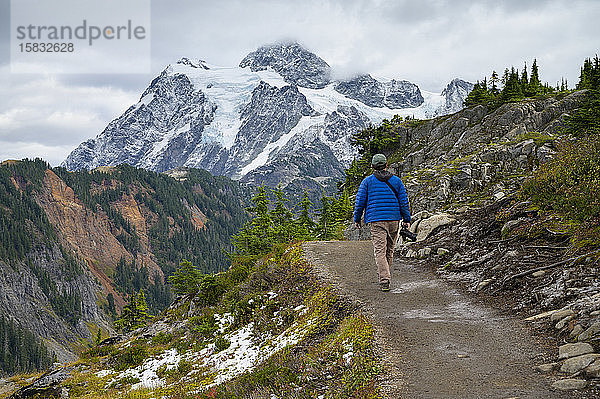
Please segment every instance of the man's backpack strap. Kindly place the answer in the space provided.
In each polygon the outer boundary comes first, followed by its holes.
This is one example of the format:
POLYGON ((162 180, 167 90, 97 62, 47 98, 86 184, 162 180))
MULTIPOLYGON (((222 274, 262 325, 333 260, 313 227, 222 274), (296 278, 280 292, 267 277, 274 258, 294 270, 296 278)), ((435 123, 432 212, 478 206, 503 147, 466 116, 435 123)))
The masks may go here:
POLYGON ((385 181, 384 181, 393 192, 397 199, 399 200, 399 196, 397 190, 390 184, 388 180, 387 180, 385 181))
POLYGON ((400 211, 402 210, 399 197, 397 190, 390 184, 388 180, 386 180, 384 181, 393 192, 395 196, 397 199, 400 211))

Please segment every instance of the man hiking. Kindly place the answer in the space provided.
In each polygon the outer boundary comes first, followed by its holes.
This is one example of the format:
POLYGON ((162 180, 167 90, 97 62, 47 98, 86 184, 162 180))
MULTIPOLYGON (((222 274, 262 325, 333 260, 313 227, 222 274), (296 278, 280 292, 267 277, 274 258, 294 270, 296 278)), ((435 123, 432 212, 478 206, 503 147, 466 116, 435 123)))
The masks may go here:
POLYGON ((400 219, 402 219, 404 227, 409 228, 411 219, 407 192, 400 178, 387 171, 387 160, 384 154, 377 154, 373 156, 371 165, 374 170, 373 174, 362 180, 356 196, 354 215, 355 227, 360 228, 363 210, 365 214, 365 223, 369 224, 374 248, 375 261, 377 266, 379 284, 382 291, 390 291, 391 271, 394 249, 398 236, 400 219))

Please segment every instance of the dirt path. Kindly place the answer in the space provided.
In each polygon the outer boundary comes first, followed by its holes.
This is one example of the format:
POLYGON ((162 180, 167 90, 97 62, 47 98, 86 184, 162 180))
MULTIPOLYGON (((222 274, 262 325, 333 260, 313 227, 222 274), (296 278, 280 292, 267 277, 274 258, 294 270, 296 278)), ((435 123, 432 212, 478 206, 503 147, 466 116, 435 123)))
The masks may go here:
POLYGON ((551 380, 533 370, 533 366, 542 362, 543 351, 535 347, 534 341, 520 321, 500 315, 496 311, 467 298, 431 272, 411 266, 409 261, 402 258, 394 260, 392 291, 384 294, 378 288, 371 241, 311 242, 305 244, 305 256, 344 291, 361 303, 366 315, 371 317, 378 331, 378 337, 387 374, 382 381, 382 389, 391 398, 462 398, 520 398, 562 398, 569 397, 549 389, 551 380))

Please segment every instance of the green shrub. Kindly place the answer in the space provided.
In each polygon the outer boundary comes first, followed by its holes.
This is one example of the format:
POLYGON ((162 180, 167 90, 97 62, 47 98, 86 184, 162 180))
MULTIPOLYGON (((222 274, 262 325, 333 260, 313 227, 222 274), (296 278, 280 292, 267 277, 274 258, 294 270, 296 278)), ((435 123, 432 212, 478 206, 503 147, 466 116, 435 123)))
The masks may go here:
POLYGON ((211 339, 214 335, 218 328, 218 324, 215 318, 213 313, 210 312, 200 317, 194 317, 189 320, 193 324, 193 328, 203 339, 211 339))
POLYGON ((147 348, 144 343, 138 342, 134 342, 132 345, 126 348, 119 352, 114 353, 111 360, 112 366, 116 371, 121 371, 126 369, 135 367, 143 363, 143 362, 148 356, 147 348))
POLYGON ((240 327, 250 322, 254 317, 256 309, 258 308, 259 302, 258 298, 251 297, 247 297, 233 305, 232 311, 234 318, 232 325, 234 327, 240 327))
POLYGON ((217 352, 223 351, 224 350, 228 348, 232 344, 229 340, 225 338, 222 335, 218 335, 215 341, 215 345, 217 352))
POLYGON ((152 342, 153 344, 164 345, 169 344, 173 339, 173 334, 170 333, 160 332, 157 335, 152 338, 152 342))
POLYGON ((176 294, 185 295, 193 295, 198 292, 200 283, 202 279, 202 275, 199 269, 190 262, 184 259, 180 262, 179 267, 169 278, 169 281, 173 288, 173 290, 176 294))
POLYGON ((109 355, 115 354, 116 350, 114 346, 112 345, 104 345, 102 346, 96 346, 82 353, 82 358, 86 358, 87 359, 95 357, 103 357, 109 355))
POLYGON ((185 359, 181 359, 183 360, 180 360, 177 366, 177 374, 180 376, 184 376, 188 374, 192 369, 192 363, 185 359))
POLYGON ((598 239, 600 231, 600 136, 589 136, 575 141, 562 141, 557 144, 559 150, 555 158, 543 165, 534 174, 532 178, 525 182, 522 188, 522 195, 527 199, 531 200, 535 207, 548 214, 557 214, 569 228, 570 232, 574 234, 574 241, 581 243, 600 245, 598 239))
POLYGON ((225 290, 223 285, 218 275, 204 275, 200 284, 199 289, 199 296, 201 301, 207 306, 211 306, 217 303, 220 298, 225 290))

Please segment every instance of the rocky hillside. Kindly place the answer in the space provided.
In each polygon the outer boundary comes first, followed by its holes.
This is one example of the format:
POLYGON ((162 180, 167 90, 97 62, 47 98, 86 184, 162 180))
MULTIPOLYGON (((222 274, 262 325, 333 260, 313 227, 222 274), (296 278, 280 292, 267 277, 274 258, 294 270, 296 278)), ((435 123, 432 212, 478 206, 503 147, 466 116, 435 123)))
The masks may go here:
POLYGON ((328 195, 335 191, 335 182, 357 154, 348 141, 354 132, 398 114, 423 118, 452 113, 462 108, 463 102, 473 85, 458 79, 453 80, 441 94, 421 91, 417 85, 400 79, 376 79, 369 75, 362 75, 343 81, 332 81, 330 66, 321 58, 295 43, 280 43, 261 47, 244 58, 237 67, 223 67, 211 65, 203 61, 184 58, 175 64, 167 66, 150 84, 137 102, 121 116, 111 122, 98 136, 83 143, 70 154, 62 165, 69 170, 92 169, 98 167, 126 163, 130 165, 160 172, 181 166, 205 169, 215 175, 222 175, 248 182, 276 187, 280 182, 288 193, 296 193, 299 187, 309 189, 314 200, 324 188, 328 195))
POLYGON ((24 398, 40 392, 47 396, 66 394, 70 398, 118 398, 129 397, 150 398, 163 397, 186 398, 247 397, 270 398, 279 397, 323 398, 328 397, 349 397, 376 398, 380 391, 376 381, 380 372, 374 347, 374 328, 349 300, 340 298, 330 286, 317 278, 312 266, 304 260, 300 246, 290 246, 280 251, 276 250, 258 261, 237 263, 226 272, 204 278, 197 291, 181 297, 148 327, 141 328, 124 337, 107 340, 86 352, 80 361, 55 369, 29 385, 21 378, 11 380, 12 390, 26 384, 13 398, 24 398))
POLYGON ((73 359, 80 346, 96 336, 98 329, 105 335, 112 332, 112 319, 124 304, 128 295, 135 291, 145 290, 151 310, 155 313, 169 305, 173 297, 164 280, 185 257, 200 266, 204 273, 227 269, 229 261, 224 251, 230 249, 230 236, 240 228, 247 218, 244 208, 245 189, 226 178, 215 178, 206 172, 197 170, 178 170, 170 172, 175 178, 125 166, 73 173, 60 168, 53 169, 41 160, 29 161, 5 161, 0 167, 0 233, 0 316, 15 323, 44 341, 50 350, 62 361, 73 359))
MULTIPOLYGON (((597 357, 600 320, 600 280, 598 276, 600 238, 598 226, 598 157, 600 145, 598 137, 582 131, 568 134, 571 115, 579 114, 589 103, 589 93, 584 90, 505 104, 492 110, 482 105, 470 107, 450 116, 414 123, 400 122, 390 128, 394 137, 386 150, 393 170, 403 179, 408 191, 414 216, 411 230, 417 233, 417 243, 401 242, 397 247, 400 255, 433 269, 439 274, 506 311, 526 319, 544 338, 557 355, 540 361, 539 372, 556 374, 555 389, 571 390, 589 387, 581 397, 595 397, 599 389, 592 383, 599 377, 597 357)), ((348 237, 368 236, 368 232, 348 229, 348 237)), ((350 173, 346 185, 356 184, 350 173)))
POLYGON ((516 190, 527 176, 542 163, 550 159, 555 150, 554 142, 560 135, 566 116, 580 105, 585 94, 580 91, 569 95, 506 104, 490 113, 484 106, 472 107, 450 116, 422 122, 410 127, 403 126, 398 129, 400 149, 391 154, 392 170, 402 177, 413 200, 414 213, 423 210, 437 210, 446 205, 463 203, 467 200, 476 201, 479 197, 484 198, 491 193, 497 200, 516 190))

